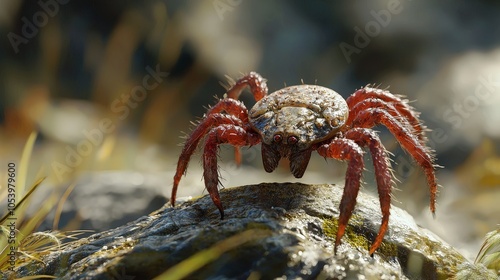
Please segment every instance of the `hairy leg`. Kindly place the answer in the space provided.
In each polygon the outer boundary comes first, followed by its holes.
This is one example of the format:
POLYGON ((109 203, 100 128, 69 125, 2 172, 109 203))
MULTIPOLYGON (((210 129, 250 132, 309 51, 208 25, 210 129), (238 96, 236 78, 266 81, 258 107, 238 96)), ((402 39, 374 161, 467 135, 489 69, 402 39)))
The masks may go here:
POLYGON ((346 102, 351 110, 359 103, 367 99, 375 98, 392 105, 412 126, 416 133, 420 141, 424 144, 425 142, 425 135, 426 127, 418 120, 419 113, 414 110, 414 108, 409 105, 407 100, 401 98, 401 96, 395 95, 386 90, 374 88, 368 87, 368 86, 358 90, 347 98, 346 102))
POLYGON ((393 175, 391 172, 388 154, 385 148, 382 144, 377 134, 373 130, 362 128, 355 128, 345 133, 345 137, 353 140, 360 146, 369 148, 372 157, 379 196, 380 205, 382 214, 382 220, 380 228, 375 240, 369 250, 370 256, 379 247, 383 240, 383 238, 388 227, 390 211, 391 192, 393 184, 393 175))
POLYGON ((368 109, 379 108, 386 111, 395 118, 403 125, 409 130, 415 133, 418 137, 422 144, 424 144, 426 140, 424 135, 415 131, 415 127, 420 125, 418 119, 409 119, 403 116, 392 104, 377 98, 367 98, 354 105, 350 110, 348 119, 346 122, 346 130, 350 129, 352 122, 358 115, 361 112, 368 109))
POLYGON ((205 116, 209 116, 213 114, 224 112, 229 115, 233 115, 239 119, 244 123, 248 123, 248 110, 244 104, 240 101, 235 99, 224 98, 219 100, 216 104, 209 108, 205 116))
POLYGON ((218 189, 219 179, 217 160, 218 146, 225 143, 238 147, 243 146, 251 146, 259 143, 260 139, 256 133, 248 132, 239 126, 231 125, 221 125, 212 129, 208 134, 204 149, 203 158, 203 163, 204 171, 203 175, 206 187, 213 202, 219 210, 222 220, 224 217, 224 212, 218 189))
MULTIPOLYGON (((257 101, 264 97, 268 91, 265 79, 255 72, 251 72, 238 80, 227 90, 227 98, 222 99, 215 105, 209 109, 205 117, 190 135, 186 141, 178 162, 170 201, 174 207, 178 185, 182 176, 186 171, 190 158, 197 146, 199 142, 206 134, 209 130, 218 125, 229 124, 238 125, 246 129, 248 122, 248 110, 241 101, 237 100, 241 92, 245 87, 249 87, 254 97, 257 101), (224 112, 227 114, 220 114, 224 112)), ((238 165, 241 163, 241 154, 239 147, 235 147, 235 158, 238 165)))
POLYGON ((324 157, 349 161, 346 176, 345 184, 340 206, 340 214, 338 222, 338 229, 335 244, 335 253, 343 235, 344 235, 347 224, 351 216, 355 206, 358 193, 360 188, 361 176, 364 166, 363 155, 363 151, 353 140, 341 138, 337 138, 326 144, 321 145, 317 148, 317 152, 324 157))
POLYGON ((247 87, 249 87, 251 92, 253 95, 256 101, 258 101, 264 97, 268 92, 266 81, 261 75, 255 72, 250 72, 250 73, 242 77, 235 82, 229 82, 233 85, 227 90, 227 98, 238 99, 242 91, 247 87))
MULTIPOLYGON (((235 82, 231 80, 229 81, 231 85, 228 89, 226 95, 228 99, 238 99, 241 93, 244 89, 248 87, 253 95, 255 100, 258 101, 264 97, 268 92, 266 81, 261 75, 255 72, 250 72, 250 73, 242 77, 235 82)), ((235 160, 238 166, 241 164, 242 159, 241 152, 239 148, 235 147, 234 150, 235 156, 235 160)))
POLYGON ((395 137, 400 144, 412 157, 421 167, 425 172, 430 190, 430 209, 434 216, 435 214, 435 203, 437 191, 437 183, 434 169, 436 166, 433 162, 432 151, 421 143, 413 133, 407 129, 396 119, 387 112, 378 108, 373 109, 368 109, 361 112, 358 115, 353 121, 353 127, 371 128, 379 124, 385 125, 395 137))
MULTIPOLYGON (((213 127, 224 124, 232 124, 244 127, 248 122, 248 111, 244 104, 240 101, 235 99, 226 98, 220 100, 208 110, 204 117, 186 140, 183 149, 179 158, 175 175, 171 197, 171 203, 174 207, 178 185, 182 176, 186 171, 190 158, 194 152, 199 142, 207 133, 213 127)), ((241 162, 241 155, 238 148, 235 146, 236 160, 238 164, 241 162)))

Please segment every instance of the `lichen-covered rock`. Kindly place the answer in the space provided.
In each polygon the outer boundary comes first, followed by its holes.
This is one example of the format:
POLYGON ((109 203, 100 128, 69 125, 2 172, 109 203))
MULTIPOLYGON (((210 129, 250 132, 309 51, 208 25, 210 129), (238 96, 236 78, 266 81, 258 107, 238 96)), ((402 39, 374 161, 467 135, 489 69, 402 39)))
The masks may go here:
POLYGON ((208 196, 180 204, 177 208, 166 207, 126 225, 79 240, 59 251, 51 254, 42 263, 34 261, 17 269, 17 275, 7 275, 12 278, 37 274, 54 275, 62 279, 150 279, 208 248, 215 248, 203 258, 207 260, 217 251, 219 255, 196 271, 188 267, 189 279, 298 279, 358 279, 362 275, 366 279, 448 279, 455 276, 459 270, 468 269, 470 278, 477 274, 478 279, 497 278, 483 267, 476 266, 468 261, 455 250, 431 233, 417 226, 413 219, 403 210, 392 206, 390 225, 383 244, 372 257, 368 255, 368 249, 377 232, 381 217, 377 198, 360 193, 357 205, 337 254, 333 254, 333 241, 335 237, 339 203, 343 187, 332 185, 307 185, 292 183, 271 183, 227 189, 220 193, 227 217, 221 221, 217 210, 208 196), (250 232, 245 241, 229 241, 231 237, 250 232))

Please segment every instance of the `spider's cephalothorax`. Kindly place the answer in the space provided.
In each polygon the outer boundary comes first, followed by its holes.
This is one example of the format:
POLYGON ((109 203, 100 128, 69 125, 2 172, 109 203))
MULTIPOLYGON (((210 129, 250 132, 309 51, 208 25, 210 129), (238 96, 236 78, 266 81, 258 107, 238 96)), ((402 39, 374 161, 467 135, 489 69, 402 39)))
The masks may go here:
POLYGON ((281 157, 289 158, 291 171, 295 177, 300 178, 305 172, 312 150, 311 145, 333 137, 346 122, 348 115, 348 106, 344 99, 333 90, 319 86, 309 86, 301 85, 284 88, 259 100, 249 112, 249 121, 252 128, 260 134, 262 141, 262 157, 265 171, 272 172, 277 166, 281 157))
POLYGON ((322 157, 348 161, 344 191, 340 204, 340 213, 335 247, 336 251, 355 206, 364 165, 362 148, 368 148, 372 156, 380 200, 382 215, 382 222, 377 236, 370 249, 370 255, 380 246, 388 226, 391 190, 393 185, 393 178, 387 153, 378 136, 371 128, 380 124, 386 126, 401 145, 424 170, 430 189, 430 209, 434 214, 437 189, 432 152, 426 145, 425 128, 418 119, 418 115, 407 101, 385 90, 367 86, 358 90, 346 100, 333 90, 315 85, 299 85, 284 88, 267 95, 267 86, 264 79, 258 73, 252 72, 238 80, 230 87, 225 98, 212 107, 187 139, 178 161, 171 198, 171 205, 175 204, 177 188, 180 180, 187 168, 188 163, 200 140, 205 139, 203 157, 204 177, 205 185, 212 200, 219 210, 223 219, 224 213, 218 190, 217 152, 219 144, 229 144, 235 147, 237 162, 241 160, 239 148, 243 146, 251 146, 261 143, 264 169, 268 172, 275 170, 281 158, 288 158, 290 162, 290 170, 295 177, 302 177, 308 165, 312 151, 317 151, 322 157), (242 90, 248 86, 257 102, 249 111, 238 98, 242 90))

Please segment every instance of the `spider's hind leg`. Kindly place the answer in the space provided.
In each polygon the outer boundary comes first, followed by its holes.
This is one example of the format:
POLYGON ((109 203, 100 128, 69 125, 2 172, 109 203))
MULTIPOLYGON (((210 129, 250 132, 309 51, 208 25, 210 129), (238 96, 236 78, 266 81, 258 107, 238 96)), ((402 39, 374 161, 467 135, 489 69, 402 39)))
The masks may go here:
POLYGON ((408 129, 386 111, 379 108, 372 108, 360 112, 353 121, 352 126, 362 128, 370 128, 380 124, 386 126, 400 144, 412 157, 420 166, 425 173, 430 190, 430 209, 433 214, 435 214, 435 206, 437 190, 437 185, 435 173, 435 167, 434 160, 431 149, 424 145, 413 132, 408 129))

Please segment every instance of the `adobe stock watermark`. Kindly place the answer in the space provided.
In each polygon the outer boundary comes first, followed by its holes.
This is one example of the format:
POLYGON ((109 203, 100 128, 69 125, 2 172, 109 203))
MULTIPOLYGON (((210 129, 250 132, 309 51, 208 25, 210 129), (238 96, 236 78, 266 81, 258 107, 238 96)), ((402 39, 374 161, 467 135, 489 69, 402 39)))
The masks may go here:
POLYGON ((60 10, 60 5, 65 5, 71 0, 40 0, 37 2, 40 9, 33 14, 31 18, 24 16, 21 19, 23 24, 21 28, 21 34, 17 34, 13 32, 8 32, 7 37, 15 53, 19 53, 19 46, 22 44, 26 44, 39 33, 39 29, 47 25, 49 21, 49 18, 52 18, 56 16, 60 10))
POLYGON ((456 129, 460 128, 463 125, 464 119, 471 117, 471 114, 477 111, 482 104, 487 104, 495 93, 500 94, 500 80, 493 80, 493 75, 491 74, 487 76, 481 75, 478 78, 479 83, 475 88, 474 92, 466 97, 462 100, 458 102, 453 103, 452 107, 447 109, 443 110, 443 120, 449 123, 456 129))
POLYGON ((9 264, 7 270, 14 271, 18 256, 18 241, 17 237, 18 231, 18 225, 16 225, 17 217, 15 210, 19 199, 16 196, 16 184, 17 167, 14 162, 9 162, 7 166, 8 170, 8 178, 5 186, 7 186, 7 209, 8 213, 3 231, 4 234, 7 238, 7 243, 10 245, 6 245, 5 250, 7 250, 7 261, 5 262, 9 264))
MULTIPOLYGON (((350 44, 346 42, 341 42, 339 46, 347 62, 351 63, 352 59, 351 58, 352 55, 361 53, 361 50, 369 45, 372 39, 380 34, 383 28, 387 27, 390 23, 392 19, 393 15, 399 14, 403 9, 403 7, 400 0, 388 0, 386 9, 378 11, 371 10, 370 13, 371 17, 374 19, 366 23, 363 30, 357 26, 354 27, 355 35, 353 39, 354 45, 350 44)), ((405 0, 410 1, 412 0, 405 0)))
MULTIPOLYGON (((69 145, 65 147, 66 153, 63 162, 56 161, 52 162, 51 166, 59 181, 63 181, 63 178, 66 173, 70 173, 76 169, 83 161, 87 157, 92 153, 95 147, 98 147, 102 144, 106 134, 114 133, 116 125, 111 118, 103 118, 98 122, 98 126, 90 130, 82 130, 83 139, 78 142, 74 147, 69 145)), ((137 108, 138 104, 146 99, 150 91, 158 87, 170 73, 160 71, 160 65, 156 65, 156 70, 148 66, 145 68, 147 73, 142 80, 142 84, 134 87, 128 94, 124 94, 112 102, 110 106, 110 111, 117 115, 117 120, 125 120, 130 114, 131 110, 137 108)))
POLYGON ((212 4, 220 20, 223 21, 224 19, 224 15, 226 12, 230 12, 232 11, 244 1, 242 0, 214 0, 212 4))
MULTIPOLYGON (((453 129, 459 129, 464 125, 465 120, 473 116, 473 113, 477 112, 481 106, 489 103, 492 97, 496 94, 500 94, 500 79, 494 79, 493 73, 488 75, 479 75, 477 79, 478 83, 475 87, 474 91, 466 97, 453 103, 453 104, 443 110, 442 119, 445 122, 451 124, 453 129)), ((418 165, 415 161, 411 161, 402 155, 397 157, 395 161, 397 165, 395 169, 397 175, 403 178, 407 178, 414 172, 418 165)), ((438 144, 442 144, 449 140, 450 135, 446 131, 444 128, 439 127, 437 128, 433 128, 428 135, 428 144, 431 148, 435 148, 438 144)))

